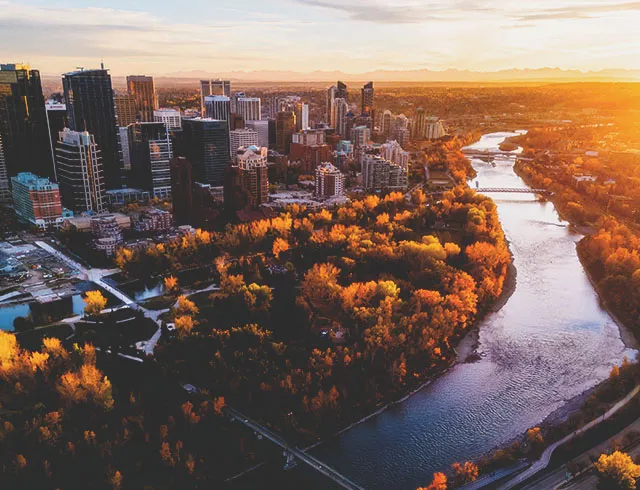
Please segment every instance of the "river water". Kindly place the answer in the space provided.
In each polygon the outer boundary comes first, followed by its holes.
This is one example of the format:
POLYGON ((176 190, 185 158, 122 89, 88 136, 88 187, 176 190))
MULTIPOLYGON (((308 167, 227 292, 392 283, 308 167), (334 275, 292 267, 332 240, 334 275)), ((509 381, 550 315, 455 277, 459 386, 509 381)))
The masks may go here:
MULTIPOLYGON (((316 456, 370 490, 411 490, 429 483, 434 471, 444 470, 453 462, 473 459, 517 436, 538 423, 569 400, 606 378, 614 364, 619 364, 625 355, 632 359, 636 352, 624 347, 617 325, 602 308, 577 257, 576 244, 581 236, 570 231, 568 224, 560 219, 552 203, 539 201, 533 194, 494 194, 503 228, 509 241, 517 273, 517 285, 513 294, 501 310, 488 316, 480 326, 478 351, 483 358, 478 362, 458 365, 410 398, 314 450, 316 456)), ((515 154, 495 157, 495 165, 478 160, 472 160, 481 187, 527 187, 513 171, 515 154)), ((493 133, 485 136, 469 149, 498 151, 498 145, 513 133, 493 133)))

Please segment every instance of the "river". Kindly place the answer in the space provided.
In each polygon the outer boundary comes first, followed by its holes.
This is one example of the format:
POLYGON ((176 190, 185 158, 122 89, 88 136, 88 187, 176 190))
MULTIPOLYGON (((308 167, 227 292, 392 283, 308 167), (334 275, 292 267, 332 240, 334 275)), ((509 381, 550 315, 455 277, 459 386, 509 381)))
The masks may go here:
MULTIPOLYGON (((512 295, 501 310, 486 317, 479 327, 479 354, 483 357, 478 362, 458 365, 410 398, 314 450, 314 454, 369 490, 411 490, 429 483, 434 472, 445 469, 453 462, 474 459, 536 425, 570 399, 590 388, 607 377, 612 367, 626 356, 632 358, 637 354, 622 343, 618 327, 602 307, 577 257, 576 244, 582 236, 571 231, 567 223, 560 219, 552 203, 539 201, 533 194, 494 194, 503 228, 509 241, 517 274, 517 284, 512 295)), ((481 187, 527 187, 514 172, 515 155, 495 156, 495 166, 477 159, 472 160, 481 187)), ((495 133, 486 135, 469 149, 497 151, 499 144, 514 133, 495 133)))

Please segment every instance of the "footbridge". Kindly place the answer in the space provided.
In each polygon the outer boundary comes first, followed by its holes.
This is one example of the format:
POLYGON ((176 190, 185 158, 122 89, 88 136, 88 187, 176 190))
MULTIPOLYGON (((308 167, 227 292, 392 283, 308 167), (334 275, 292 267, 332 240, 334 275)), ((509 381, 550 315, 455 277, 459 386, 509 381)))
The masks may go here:
POLYGON ((253 420, 239 411, 229 406, 225 406, 222 411, 233 420, 241 423, 254 431, 257 437, 266 439, 283 449, 283 453, 286 458, 285 470, 295 465, 296 460, 304 463, 316 471, 322 474, 347 490, 364 490, 362 487, 350 480, 339 472, 296 446, 291 446, 281 437, 263 425, 253 420))
POLYGON ((480 193, 508 193, 531 194, 552 194, 552 192, 546 189, 526 188, 511 188, 489 187, 478 187, 474 189, 480 193))

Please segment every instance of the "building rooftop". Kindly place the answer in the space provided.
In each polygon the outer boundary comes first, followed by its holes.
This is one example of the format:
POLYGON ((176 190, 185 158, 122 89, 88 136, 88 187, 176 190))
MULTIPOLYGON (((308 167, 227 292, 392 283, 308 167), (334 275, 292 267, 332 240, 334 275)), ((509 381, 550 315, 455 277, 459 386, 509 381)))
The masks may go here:
POLYGON ((28 186, 29 190, 53 190, 58 189, 58 184, 50 182, 49 178, 44 177, 40 177, 30 172, 22 172, 11 178, 12 182, 18 182, 27 186, 28 186))

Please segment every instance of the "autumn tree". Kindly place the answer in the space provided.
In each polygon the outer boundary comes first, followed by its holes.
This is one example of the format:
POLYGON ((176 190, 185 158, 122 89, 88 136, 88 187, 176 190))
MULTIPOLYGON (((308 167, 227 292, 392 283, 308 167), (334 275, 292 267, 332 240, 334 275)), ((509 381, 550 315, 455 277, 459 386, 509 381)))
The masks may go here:
POLYGON ((100 314, 103 309, 105 309, 107 302, 107 300, 99 290, 87 291, 84 299, 85 305, 84 311, 87 316, 95 316, 100 314))
POLYGON ((454 473, 458 484, 464 484, 475 481, 477 479, 479 471, 477 465, 472 462, 467 461, 462 464, 457 462, 453 463, 451 467, 454 473))
POLYGON ((594 464, 599 480, 598 488, 604 490, 635 490, 637 481, 640 477, 640 465, 635 464, 629 455, 620 451, 616 451, 610 455, 602 454, 594 464))
POLYGON ((170 293, 174 293, 178 291, 179 289, 178 280, 176 277, 171 275, 164 278, 164 280, 163 280, 166 291, 170 293))
POLYGON ((440 472, 434 473, 432 482, 428 486, 424 487, 420 487, 416 490, 447 490, 447 478, 445 474, 440 472))

